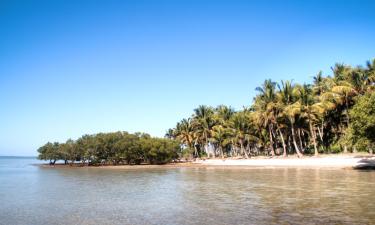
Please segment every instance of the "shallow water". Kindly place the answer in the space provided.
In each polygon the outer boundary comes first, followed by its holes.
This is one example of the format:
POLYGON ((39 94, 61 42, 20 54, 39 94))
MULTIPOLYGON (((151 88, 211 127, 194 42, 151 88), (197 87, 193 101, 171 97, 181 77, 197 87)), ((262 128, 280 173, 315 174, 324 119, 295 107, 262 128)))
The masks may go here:
POLYGON ((336 224, 375 224, 375 172, 369 172, 338 169, 296 169, 290 168, 260 169, 186 168, 126 169, 74 168, 45 168, 29 165, 38 161, 31 158, 0 158, 0 224, 166 224, 336 224))

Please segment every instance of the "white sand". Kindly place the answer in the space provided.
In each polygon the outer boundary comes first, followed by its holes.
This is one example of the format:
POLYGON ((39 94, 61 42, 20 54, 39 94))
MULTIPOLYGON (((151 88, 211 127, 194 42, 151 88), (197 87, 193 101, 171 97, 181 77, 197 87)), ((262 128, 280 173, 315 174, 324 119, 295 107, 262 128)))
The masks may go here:
POLYGON ((250 159, 215 159, 199 160, 193 163, 202 165, 223 166, 239 166, 274 167, 312 167, 317 168, 324 167, 343 168, 363 166, 368 165, 375 166, 375 157, 365 156, 343 155, 327 155, 329 156, 313 157, 309 156, 309 157, 298 158, 294 157, 284 158, 280 157, 270 158, 261 157, 257 157, 250 159))

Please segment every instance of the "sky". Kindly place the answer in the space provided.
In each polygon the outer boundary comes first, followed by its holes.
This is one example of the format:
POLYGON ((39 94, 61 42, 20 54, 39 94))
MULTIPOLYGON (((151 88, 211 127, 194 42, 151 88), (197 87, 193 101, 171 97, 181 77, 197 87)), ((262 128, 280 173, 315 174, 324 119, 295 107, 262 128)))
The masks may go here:
POLYGON ((36 149, 48 141, 65 141, 69 138, 75 139, 84 134, 115 131, 146 132, 154 136, 164 136, 167 129, 175 126, 176 122, 191 115, 194 108, 201 104, 212 105, 226 104, 238 109, 250 105, 256 93, 255 88, 268 78, 277 81, 288 79, 298 82, 311 82, 313 76, 321 70, 328 76, 331 72, 330 67, 337 63, 344 63, 355 66, 364 65, 366 61, 375 57, 375 1, 297 1, 183 0, 135 0, 127 1, 101 0, 63 0, 45 1, 33 0, 0 0, 0 155, 37 155, 36 149))

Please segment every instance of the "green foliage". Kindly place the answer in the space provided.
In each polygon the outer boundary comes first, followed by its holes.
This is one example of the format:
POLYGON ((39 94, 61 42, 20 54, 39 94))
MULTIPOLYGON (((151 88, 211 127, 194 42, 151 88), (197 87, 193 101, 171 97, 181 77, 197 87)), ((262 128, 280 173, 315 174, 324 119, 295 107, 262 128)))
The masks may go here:
POLYGON ((181 153, 179 154, 179 158, 187 160, 191 159, 194 153, 194 149, 188 148, 189 147, 182 149, 181 153))
POLYGON ((59 143, 56 142, 52 144, 53 143, 48 142, 48 143, 38 149, 39 154, 38 159, 43 160, 49 160, 50 162, 50 164, 55 164, 56 161, 60 159, 61 159, 62 154, 61 152, 59 143))
POLYGON ((145 147, 146 153, 146 157, 150 163, 151 164, 165 164, 178 157, 177 152, 180 148, 178 142, 173 141, 165 139, 156 138, 154 139, 146 139, 143 143, 145 147))
POLYGON ((372 93, 375 87, 375 59, 367 62, 366 67, 353 67, 342 64, 336 64, 332 69, 333 74, 325 77, 320 71, 313 79, 312 84, 294 84, 290 81, 283 81, 279 84, 269 79, 265 80, 261 86, 256 88, 257 94, 254 98, 253 104, 237 112, 229 106, 220 105, 216 107, 202 105, 195 109, 192 116, 179 122, 175 128, 169 129, 166 135, 169 139, 177 139, 182 145, 194 150, 194 156, 201 156, 204 151, 209 157, 224 156, 248 157, 252 155, 264 154, 268 155, 297 153, 299 157, 303 154, 319 154, 319 152, 366 151, 373 147, 375 140, 375 120, 374 113, 375 101, 372 93))
POLYGON ((338 153, 342 152, 342 147, 337 143, 336 143, 331 146, 330 147, 330 152, 333 153, 338 153))
POLYGON ((39 159, 44 160, 50 160, 51 165, 52 164, 59 160, 63 160, 66 164, 68 162, 71 164, 78 162, 85 164, 86 163, 93 165, 108 164, 114 165, 121 164, 139 164, 143 163, 158 164, 162 164, 170 162, 178 158, 178 153, 180 150, 180 146, 178 142, 174 140, 162 138, 154 138, 147 134, 140 133, 132 134, 125 132, 117 132, 113 133, 101 133, 94 135, 85 135, 75 141, 70 139, 65 143, 48 143, 38 149, 39 155, 39 159))
POLYGON ((359 150, 363 150, 367 151, 368 148, 372 148, 375 141, 375 92, 370 92, 362 96, 358 97, 357 102, 354 106, 350 111, 350 115, 351 121, 349 131, 346 136, 351 140, 353 144, 357 146, 359 150))
POLYGON ((104 133, 93 135, 85 135, 75 141, 69 140, 65 143, 48 143, 38 149, 40 159, 49 160, 52 165, 58 160, 73 163, 78 161, 83 163, 96 164, 139 164, 143 163, 160 164, 166 163, 178 158, 214 157, 221 156, 250 157, 254 155, 296 154, 300 157, 304 154, 319 154, 319 152, 366 151, 374 147, 375 139, 375 60, 369 61, 365 67, 353 67, 342 64, 336 64, 332 69, 333 74, 325 77, 320 71, 313 79, 312 84, 294 84, 290 81, 283 81, 279 84, 269 79, 265 80, 261 86, 256 88, 257 92, 252 105, 236 112, 231 106, 220 105, 216 107, 201 105, 194 109, 191 116, 178 122, 175 128, 169 129, 164 138, 152 138, 149 134, 140 133, 130 134, 126 132, 104 133))

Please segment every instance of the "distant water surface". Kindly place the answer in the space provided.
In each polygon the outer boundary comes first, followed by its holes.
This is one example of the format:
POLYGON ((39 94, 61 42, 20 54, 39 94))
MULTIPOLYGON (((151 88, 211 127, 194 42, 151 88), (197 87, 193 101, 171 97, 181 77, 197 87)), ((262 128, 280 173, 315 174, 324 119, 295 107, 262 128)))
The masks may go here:
POLYGON ((73 168, 45 168, 31 165, 40 162, 34 158, 18 158, 0 157, 0 224, 8 225, 15 224, 178 224, 324 224, 375 224, 375 172, 369 172, 338 169, 294 169, 290 168, 260 169, 187 168, 129 169, 73 168))

